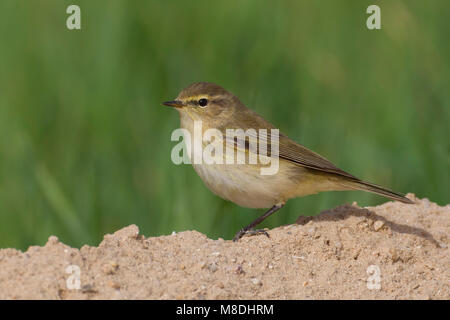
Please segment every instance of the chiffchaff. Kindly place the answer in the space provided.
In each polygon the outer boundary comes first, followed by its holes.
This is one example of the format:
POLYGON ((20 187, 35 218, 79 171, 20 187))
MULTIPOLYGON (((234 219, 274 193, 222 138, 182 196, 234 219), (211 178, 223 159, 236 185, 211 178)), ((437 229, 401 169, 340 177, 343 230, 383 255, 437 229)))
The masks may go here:
POLYGON ((289 199, 325 191, 362 190, 378 194, 388 198, 410 204, 414 202, 400 194, 361 180, 335 166, 331 162, 280 133, 274 143, 271 134, 276 127, 248 108, 235 96, 216 84, 204 82, 197 82, 182 90, 174 101, 163 102, 164 105, 174 107, 179 111, 181 127, 194 137, 194 141, 186 146, 188 155, 191 160, 199 151, 192 144, 205 145, 203 135, 194 135, 195 122, 201 122, 202 134, 208 130, 213 129, 223 133, 230 129, 242 129, 245 133, 244 137, 239 136, 216 138, 211 142, 219 151, 222 147, 226 152, 218 153, 224 161, 208 162, 192 162, 195 170, 210 190, 221 197, 244 207, 255 208, 270 208, 267 212, 247 226, 237 232, 233 240, 237 242, 245 233, 264 233, 268 235, 265 231, 252 229, 266 218, 281 208, 289 199), (230 161, 230 154, 234 158, 235 153, 249 157, 256 154, 260 157, 260 161, 249 163, 238 163, 230 161), (268 163, 266 159, 279 161, 277 171, 273 174, 261 174, 261 169, 268 163), (259 149, 251 146, 256 142, 268 147, 272 151, 275 144, 276 153, 258 154, 259 149), (263 128, 270 133, 259 134, 263 128))

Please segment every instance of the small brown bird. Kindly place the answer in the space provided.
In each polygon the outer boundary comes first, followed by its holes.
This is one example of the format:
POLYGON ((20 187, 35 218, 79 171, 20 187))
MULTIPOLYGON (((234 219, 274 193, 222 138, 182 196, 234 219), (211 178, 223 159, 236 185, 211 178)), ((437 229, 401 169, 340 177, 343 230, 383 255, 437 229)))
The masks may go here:
POLYGON ((271 208, 257 219, 236 233, 232 241, 237 241, 245 234, 267 233, 263 230, 254 230, 255 226, 285 205, 287 200, 324 191, 363 190, 409 204, 415 203, 401 194, 361 180, 335 166, 328 160, 290 139, 281 133, 277 134, 274 126, 256 113, 248 108, 235 96, 216 84, 205 82, 197 82, 182 90, 175 100, 162 103, 165 105, 174 107, 179 111, 181 126, 190 136, 185 138, 187 152, 195 170, 210 190, 221 197, 244 207, 255 208, 271 208), (205 147, 208 143, 218 150, 226 150, 221 153, 215 154, 216 158, 223 161, 210 162, 192 161, 204 157, 204 150, 195 147, 196 144, 205 147), (262 174, 261 168, 267 168, 270 161, 276 161, 277 165, 273 174, 262 174), (221 136, 216 132, 224 133, 231 129, 242 129, 245 135, 221 136), (248 159, 256 155, 258 162, 236 163, 236 158, 240 155, 248 159), (214 139, 206 140, 204 135, 214 129, 214 139), (201 134, 195 134, 197 123, 201 123, 201 134), (267 146, 267 153, 258 152, 262 146, 267 146))

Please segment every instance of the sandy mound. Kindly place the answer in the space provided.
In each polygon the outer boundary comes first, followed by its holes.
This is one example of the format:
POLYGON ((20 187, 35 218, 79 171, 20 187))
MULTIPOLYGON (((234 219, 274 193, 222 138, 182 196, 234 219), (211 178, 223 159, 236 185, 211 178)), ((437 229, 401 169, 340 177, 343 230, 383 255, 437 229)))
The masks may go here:
POLYGON ((98 247, 85 246, 78 250, 65 245, 52 236, 44 247, 30 247, 25 253, 12 249, 0 249, 0 299, 17 299, 272 299, 450 299, 448 235, 450 220, 450 204, 442 208, 426 199, 419 200, 410 194, 419 204, 411 205, 390 202, 377 207, 361 209, 354 204, 340 206, 313 218, 300 217, 296 224, 284 226, 269 231, 270 239, 263 235, 242 238, 237 244, 223 239, 212 240, 194 230, 167 236, 148 238, 138 235, 138 228, 133 225, 106 236, 98 247), (77 270, 81 273, 78 283, 77 270))

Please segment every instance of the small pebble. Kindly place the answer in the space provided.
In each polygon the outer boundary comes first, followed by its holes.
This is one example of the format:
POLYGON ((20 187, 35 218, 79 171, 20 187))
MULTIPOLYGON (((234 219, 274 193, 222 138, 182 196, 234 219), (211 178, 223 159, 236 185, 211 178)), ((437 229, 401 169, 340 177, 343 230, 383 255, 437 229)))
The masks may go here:
POLYGON ((241 265, 238 265, 235 270, 236 275, 237 274, 242 274, 246 272, 244 271, 241 265))
POLYGON ((379 231, 384 225, 384 221, 378 220, 380 221, 376 221, 373 226, 375 231, 379 231))
POLYGON ((108 286, 112 288, 117 290, 120 289, 120 284, 116 282, 112 281, 110 281, 109 283, 108 281, 108 286))
POLYGON ((119 267, 119 265, 114 261, 110 261, 109 263, 104 265, 103 268, 103 272, 108 275, 114 274, 116 272, 119 267))
POLYGON ((58 237, 51 235, 53 236, 51 236, 48 238, 48 242, 52 244, 57 244, 59 241, 58 237))
POLYGON ((216 264, 212 263, 213 264, 209 264, 207 268, 208 268, 208 270, 212 272, 216 272, 218 268, 216 264))

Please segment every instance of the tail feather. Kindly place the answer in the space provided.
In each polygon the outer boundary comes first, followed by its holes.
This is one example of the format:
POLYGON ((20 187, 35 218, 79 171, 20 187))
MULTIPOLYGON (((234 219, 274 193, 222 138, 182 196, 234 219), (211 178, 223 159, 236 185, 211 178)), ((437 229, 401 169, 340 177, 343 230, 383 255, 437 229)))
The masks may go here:
POLYGON ((395 192, 389 190, 375 184, 359 180, 351 181, 348 180, 343 184, 350 189, 355 190, 361 190, 366 191, 380 195, 388 198, 394 200, 409 204, 414 204, 415 202, 407 198, 402 194, 395 192))

